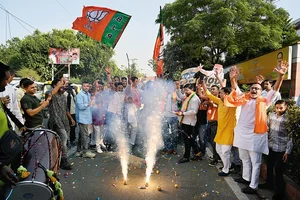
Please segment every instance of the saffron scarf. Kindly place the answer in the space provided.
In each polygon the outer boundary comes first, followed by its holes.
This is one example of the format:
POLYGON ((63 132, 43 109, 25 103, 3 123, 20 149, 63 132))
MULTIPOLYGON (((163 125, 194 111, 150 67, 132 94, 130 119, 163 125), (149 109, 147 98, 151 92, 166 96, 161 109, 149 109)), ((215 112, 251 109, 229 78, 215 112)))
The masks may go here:
MULTIPOLYGON (((186 111, 191 100, 195 95, 196 94, 194 91, 193 93, 188 96, 190 97, 186 97, 183 101, 183 104, 181 110, 183 112, 185 112, 186 111)), ((180 124, 182 124, 182 122, 184 118, 184 116, 181 116, 180 124)))
MULTIPOLYGON (((267 123, 266 104, 266 100, 265 98, 260 96, 256 98, 255 118, 255 120, 254 133, 261 134, 266 133, 267 131, 267 123)), ((230 95, 226 95, 224 99, 224 105, 230 107, 235 107, 239 106, 244 105, 251 99, 250 94, 251 93, 246 93, 240 96, 237 96, 237 92, 234 90, 233 90, 230 95)))

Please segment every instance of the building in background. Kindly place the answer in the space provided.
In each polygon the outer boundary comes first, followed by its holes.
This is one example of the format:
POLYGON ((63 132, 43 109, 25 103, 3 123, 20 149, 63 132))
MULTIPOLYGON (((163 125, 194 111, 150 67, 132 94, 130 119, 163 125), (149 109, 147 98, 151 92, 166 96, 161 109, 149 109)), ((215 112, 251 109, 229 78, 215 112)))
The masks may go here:
POLYGON ((300 36, 300 18, 296 19, 296 20, 291 23, 296 25, 295 26, 298 36, 300 36))

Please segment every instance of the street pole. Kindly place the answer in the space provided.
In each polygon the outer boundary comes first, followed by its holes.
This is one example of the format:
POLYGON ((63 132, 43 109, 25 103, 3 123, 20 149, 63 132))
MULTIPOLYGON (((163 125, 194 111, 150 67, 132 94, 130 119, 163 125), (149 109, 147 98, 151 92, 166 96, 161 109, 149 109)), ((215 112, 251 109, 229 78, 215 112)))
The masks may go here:
POLYGON ((128 67, 130 78, 131 76, 131 71, 129 57, 127 53, 126 53, 128 63, 128 67))
POLYGON ((52 80, 54 80, 54 68, 53 61, 51 65, 52 75, 52 80))
POLYGON ((72 64, 68 63, 68 78, 70 81, 70 65, 72 64))

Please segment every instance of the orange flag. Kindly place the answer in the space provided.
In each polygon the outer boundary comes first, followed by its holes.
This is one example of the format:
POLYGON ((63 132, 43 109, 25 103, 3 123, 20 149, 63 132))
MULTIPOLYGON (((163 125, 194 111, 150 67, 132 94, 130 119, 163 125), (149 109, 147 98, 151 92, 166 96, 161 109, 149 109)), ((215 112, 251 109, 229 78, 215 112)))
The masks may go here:
POLYGON ((102 7, 91 6, 83 7, 82 17, 77 18, 73 23, 73 29, 77 30, 84 33, 90 37, 103 43, 109 46, 114 48, 122 34, 128 23, 131 17, 128 15, 118 11, 102 7))
POLYGON ((160 9, 160 25, 159 30, 155 44, 153 56, 154 61, 155 60, 157 68, 156 67, 156 71, 157 77, 161 77, 161 76, 163 72, 163 55, 164 37, 164 27, 162 21, 162 16, 161 7, 160 9))

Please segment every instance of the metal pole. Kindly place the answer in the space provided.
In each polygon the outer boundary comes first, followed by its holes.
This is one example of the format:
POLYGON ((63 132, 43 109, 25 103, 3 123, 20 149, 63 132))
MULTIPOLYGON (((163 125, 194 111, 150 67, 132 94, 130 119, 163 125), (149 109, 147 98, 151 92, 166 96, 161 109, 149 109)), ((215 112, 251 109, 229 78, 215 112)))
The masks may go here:
POLYGON ((131 70, 129 58, 128 54, 126 53, 128 63, 128 67, 130 78, 131 76, 131 70))
POLYGON ((72 64, 68 63, 68 78, 70 81, 70 65, 72 64))
POLYGON ((54 80, 54 68, 53 61, 51 65, 52 73, 52 80, 54 80))

